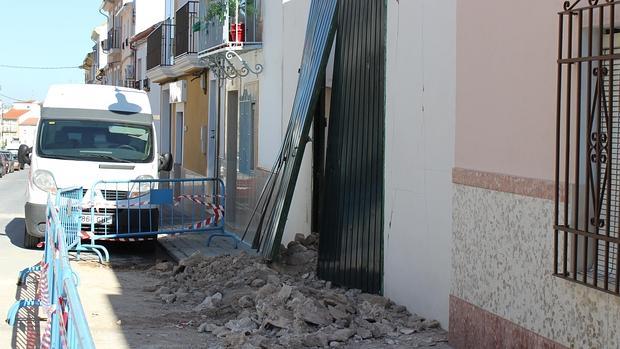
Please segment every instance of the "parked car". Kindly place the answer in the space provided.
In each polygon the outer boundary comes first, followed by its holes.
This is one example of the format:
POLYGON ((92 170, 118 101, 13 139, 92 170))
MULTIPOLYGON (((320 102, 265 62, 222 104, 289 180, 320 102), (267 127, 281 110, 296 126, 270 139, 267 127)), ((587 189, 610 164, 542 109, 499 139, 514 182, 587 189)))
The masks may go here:
POLYGON ((20 164, 18 160, 17 155, 11 153, 11 156, 13 160, 13 173, 14 171, 18 171, 22 169, 23 169, 23 165, 20 164))
POLYGON ((9 169, 9 162, 5 155, 1 153, 0 154, 0 178, 7 174, 9 169))
POLYGON ((0 153, 4 155, 4 156, 8 162, 8 169, 7 173, 13 173, 17 167, 18 171, 19 169, 19 163, 14 155, 8 151, 0 151, 0 153))

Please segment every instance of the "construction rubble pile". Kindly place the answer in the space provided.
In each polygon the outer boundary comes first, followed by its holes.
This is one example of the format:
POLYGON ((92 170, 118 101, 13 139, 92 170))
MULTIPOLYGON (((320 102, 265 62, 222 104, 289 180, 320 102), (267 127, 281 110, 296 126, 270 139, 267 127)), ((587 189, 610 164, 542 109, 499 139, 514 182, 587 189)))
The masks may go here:
POLYGON ((281 262, 270 265, 264 263, 261 258, 244 253, 232 256, 206 257, 196 253, 176 265, 170 262, 159 263, 150 270, 161 282, 144 288, 172 309, 186 313, 187 322, 209 337, 204 341, 214 348, 273 348, 358 347, 374 348, 379 347, 435 347, 445 345, 447 335, 437 321, 424 319, 408 312, 406 308, 378 295, 363 293, 359 290, 334 287, 328 282, 318 279, 315 274, 318 238, 315 234, 305 237, 298 233, 296 239, 281 249, 281 262))

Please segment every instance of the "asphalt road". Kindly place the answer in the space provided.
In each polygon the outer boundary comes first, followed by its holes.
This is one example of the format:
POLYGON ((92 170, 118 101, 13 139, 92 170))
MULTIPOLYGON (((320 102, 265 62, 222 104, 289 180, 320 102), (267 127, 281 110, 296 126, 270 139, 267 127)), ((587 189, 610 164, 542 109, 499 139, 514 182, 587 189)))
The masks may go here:
MULTIPOLYGON (((42 252, 38 250, 28 250, 23 247, 25 190, 27 174, 30 168, 10 174, 0 178, 0 314, 4 320, 9 308, 19 296, 16 282, 19 271, 35 264, 42 258, 42 252)), ((3 321, 0 325, 0 347, 9 347, 7 343, 14 343, 10 346, 24 347, 24 338, 19 338, 18 333, 14 333, 13 328, 3 321)))
MULTIPOLYGON (((110 252, 111 262, 105 265, 100 264, 94 255, 84 254, 79 262, 72 258, 73 267, 80 277, 80 284, 78 288, 90 327, 98 347, 105 348, 130 348, 141 342, 134 333, 127 332, 122 326, 117 325, 117 321, 133 314, 139 315, 144 307, 152 307, 152 304, 144 304, 140 291, 145 282, 152 282, 144 278, 144 270, 158 261, 171 259, 157 244, 105 244, 110 252)), ((25 189, 29 168, 0 178, 0 315, 3 320, 0 324, 0 348, 38 348, 37 336, 40 330, 37 313, 33 311, 21 311, 17 327, 10 327, 4 320, 9 309, 16 299, 27 299, 35 297, 34 287, 17 288, 16 282, 19 271, 34 265, 42 259, 43 251, 23 248, 25 189), (27 338, 27 333, 33 333, 32 338, 27 338)))

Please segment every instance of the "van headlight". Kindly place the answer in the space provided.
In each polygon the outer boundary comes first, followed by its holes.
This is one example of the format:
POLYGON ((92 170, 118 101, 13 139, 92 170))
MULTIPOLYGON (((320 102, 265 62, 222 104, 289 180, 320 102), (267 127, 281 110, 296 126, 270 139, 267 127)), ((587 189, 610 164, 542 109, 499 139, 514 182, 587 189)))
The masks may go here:
MULTIPOLYGON (((138 183, 133 183, 132 187, 129 194, 129 198, 133 198, 145 195, 149 193, 153 182, 140 182, 138 183)), ((154 179, 154 177, 149 175, 141 175, 136 178, 136 180, 149 180, 149 181, 154 179)))
POLYGON ((52 173, 46 170, 36 170, 33 175, 33 182, 35 186, 44 191, 50 193, 56 193, 57 189, 56 183, 52 173))

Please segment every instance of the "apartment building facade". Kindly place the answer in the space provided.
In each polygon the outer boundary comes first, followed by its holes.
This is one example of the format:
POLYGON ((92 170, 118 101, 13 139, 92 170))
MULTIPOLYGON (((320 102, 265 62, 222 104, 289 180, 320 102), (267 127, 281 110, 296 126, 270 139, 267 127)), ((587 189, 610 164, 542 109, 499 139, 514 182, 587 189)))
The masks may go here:
MULTIPOLYGON (((616 167, 616 144, 617 74, 618 1, 525 1, 509 4, 488 0, 473 0, 468 2, 424 0, 339 0, 336 40, 326 71, 318 109, 324 124, 312 126, 324 131, 311 134, 297 178, 283 242, 291 240, 295 233, 321 232, 319 275, 337 284, 379 292, 423 316, 438 319, 450 332, 450 341, 455 348, 535 347, 618 347, 619 297, 616 167)), ((135 30, 133 45, 138 48, 136 81, 159 97, 162 150, 174 153, 176 177, 221 177, 226 183, 228 229, 242 236, 282 145, 295 100, 311 0, 251 1, 231 7, 218 0, 178 1, 168 5, 163 18, 135 30)))

